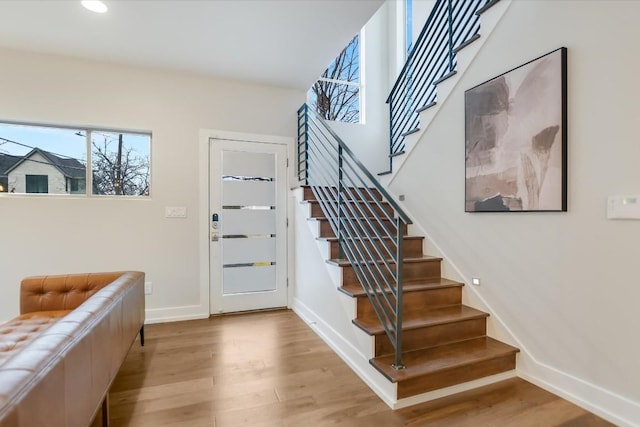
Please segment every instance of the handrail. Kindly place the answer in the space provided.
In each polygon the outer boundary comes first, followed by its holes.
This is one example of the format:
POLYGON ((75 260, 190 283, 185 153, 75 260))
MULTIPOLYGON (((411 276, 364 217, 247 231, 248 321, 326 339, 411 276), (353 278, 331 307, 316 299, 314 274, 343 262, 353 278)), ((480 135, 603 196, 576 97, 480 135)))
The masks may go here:
POLYGON ((404 368, 402 361, 403 283, 403 243, 406 226, 411 223, 410 218, 370 172, 322 118, 304 104, 298 111, 298 179, 310 186, 339 243, 340 252, 338 258, 347 260, 352 268, 383 328, 395 350, 394 370, 404 368))
POLYGON ((316 112, 308 108, 306 104, 302 107, 307 107, 307 114, 312 114, 317 120, 322 120, 321 123, 325 126, 325 130, 334 138, 340 148, 351 157, 360 169, 371 181, 371 182, 393 208, 406 224, 412 224, 411 220, 409 217, 388 192, 384 188, 374 176, 361 162, 338 135, 328 126, 324 122, 316 112))
POLYGON ((457 63, 455 57, 456 48, 476 37, 479 30, 479 17, 477 12, 498 0, 436 0, 427 20, 411 50, 403 67, 390 92, 386 101, 389 105, 390 124, 389 139, 390 170, 392 165, 392 157, 404 150, 404 138, 408 133, 417 129, 420 109, 432 105, 436 99, 436 84, 442 79, 454 73, 457 63))

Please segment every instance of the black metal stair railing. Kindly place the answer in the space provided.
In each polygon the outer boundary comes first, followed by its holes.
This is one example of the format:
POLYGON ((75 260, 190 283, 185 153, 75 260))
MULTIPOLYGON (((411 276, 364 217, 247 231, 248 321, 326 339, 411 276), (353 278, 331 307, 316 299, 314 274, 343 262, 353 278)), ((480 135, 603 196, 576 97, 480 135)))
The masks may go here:
POLYGON ((457 48, 478 37, 480 26, 478 11, 498 0, 437 0, 420 34, 408 56, 407 60, 388 97, 390 120, 390 170, 392 157, 404 151, 406 136, 417 129, 419 120, 419 112, 433 105, 436 100, 436 84, 455 73, 456 63, 455 53, 457 48))
POLYGON ((298 111, 298 178, 309 185, 322 208, 339 242, 340 258, 347 260, 352 267, 386 333, 395 349, 395 369, 403 368, 402 351, 403 236, 410 219, 374 177, 362 164, 345 144, 321 118, 305 104, 298 111), (393 208, 393 214, 388 211, 385 202, 393 208))

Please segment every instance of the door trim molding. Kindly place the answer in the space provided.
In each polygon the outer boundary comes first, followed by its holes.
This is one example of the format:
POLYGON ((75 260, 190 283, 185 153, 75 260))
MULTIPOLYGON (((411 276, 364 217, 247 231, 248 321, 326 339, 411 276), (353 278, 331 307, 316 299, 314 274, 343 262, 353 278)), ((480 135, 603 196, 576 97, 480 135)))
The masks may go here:
MULTIPOLYGON (((287 152, 289 157, 294 138, 290 137, 235 132, 222 130, 201 129, 199 133, 198 186, 198 206, 199 260, 199 291, 200 309, 204 315, 210 316, 210 270, 209 217, 209 179, 210 139, 220 139, 236 141, 275 144, 289 146, 287 152)), ((290 308, 293 297, 293 288, 289 287, 287 291, 288 295, 287 301, 290 308)), ((290 174, 287 170, 287 188, 290 188, 290 174)), ((289 212, 289 196, 286 200, 285 212, 289 212)), ((289 242, 290 229, 288 226, 285 241, 289 242)), ((291 251, 288 247, 288 258, 291 251)), ((287 264, 291 265, 291 259, 287 264)))

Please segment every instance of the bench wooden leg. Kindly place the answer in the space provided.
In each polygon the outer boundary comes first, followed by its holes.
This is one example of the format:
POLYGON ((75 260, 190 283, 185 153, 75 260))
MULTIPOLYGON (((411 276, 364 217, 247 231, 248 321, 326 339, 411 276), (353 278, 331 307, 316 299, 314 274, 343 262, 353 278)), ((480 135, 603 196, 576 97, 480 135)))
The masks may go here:
POLYGON ((109 394, 108 391, 102 403, 102 427, 108 427, 109 425, 109 394))
POLYGON ((109 396, 108 392, 107 392, 90 426, 91 427, 109 427, 109 396))
POLYGON ((144 325, 143 325, 140 330, 140 338, 141 346, 144 346, 144 325))

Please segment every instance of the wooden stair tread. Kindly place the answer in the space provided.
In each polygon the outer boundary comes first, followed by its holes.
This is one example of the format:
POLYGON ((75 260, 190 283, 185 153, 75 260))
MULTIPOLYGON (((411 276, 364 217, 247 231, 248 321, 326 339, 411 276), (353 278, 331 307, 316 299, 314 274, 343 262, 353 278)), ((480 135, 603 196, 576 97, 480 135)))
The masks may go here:
POLYGON ((519 350, 512 346, 503 343, 489 337, 481 337, 460 342, 403 353, 403 362, 407 369, 395 370, 390 366, 395 362, 395 357, 391 355, 381 356, 370 360, 371 364, 388 379, 393 382, 399 382, 447 370, 458 368, 492 359, 516 354, 519 350))
MULTIPOLYGON (((365 203, 379 205, 377 204, 386 205, 390 203, 382 200, 365 200, 359 199, 355 200, 346 198, 342 200, 342 203, 360 203, 364 204, 365 203)), ((300 201, 301 204, 307 203, 310 204, 319 204, 321 201, 314 199, 304 200, 300 201)), ((331 203, 337 203, 338 201, 334 199, 324 201, 331 203)))
MULTIPOLYGON (((406 235, 402 237, 405 240, 423 240, 425 236, 410 235, 406 235)), ((330 242, 337 242, 339 238, 335 237, 317 237, 316 240, 318 240, 330 242)), ((379 238, 375 236, 364 237, 365 240, 379 240, 379 238)), ((388 236, 382 236, 384 240, 389 240, 392 239, 388 236)), ((350 241, 353 238, 349 238, 350 241)))
MULTIPOLYGON (((438 262, 442 261, 442 257, 436 257, 425 255, 421 257, 409 257, 403 258, 403 263, 409 263, 430 262, 438 262)), ((325 261, 328 262, 327 263, 341 267, 346 267, 351 266, 351 262, 347 260, 341 259, 329 259, 325 261)), ((388 262, 392 262, 392 260, 387 260, 388 262)), ((381 260, 377 262, 382 262, 381 260)))
MULTIPOLYGON (((392 220, 382 216, 381 214, 380 218, 372 217, 357 217, 349 216, 345 218, 363 220, 368 219, 373 221, 377 221, 379 220, 385 222, 391 223, 395 223, 395 218, 392 220)), ((329 221, 329 219, 325 217, 309 217, 311 218, 307 218, 307 220, 312 221, 329 221)))
MULTIPOLYGON (((418 281, 408 281, 403 284, 403 289, 404 293, 421 291, 425 290, 446 288, 451 287, 459 287, 464 286, 462 283, 444 278, 429 278, 418 281)), ((337 288, 342 292, 353 297, 362 296, 367 295, 360 284, 347 284, 337 288)))
MULTIPOLYGON (((479 310, 463 305, 450 306, 428 309, 412 311, 406 311, 403 315, 403 330, 408 330, 439 325, 461 321, 488 317, 488 314, 479 310)), ((377 317, 365 317, 352 320, 355 324, 370 335, 380 335, 385 333, 381 323, 377 317)))

